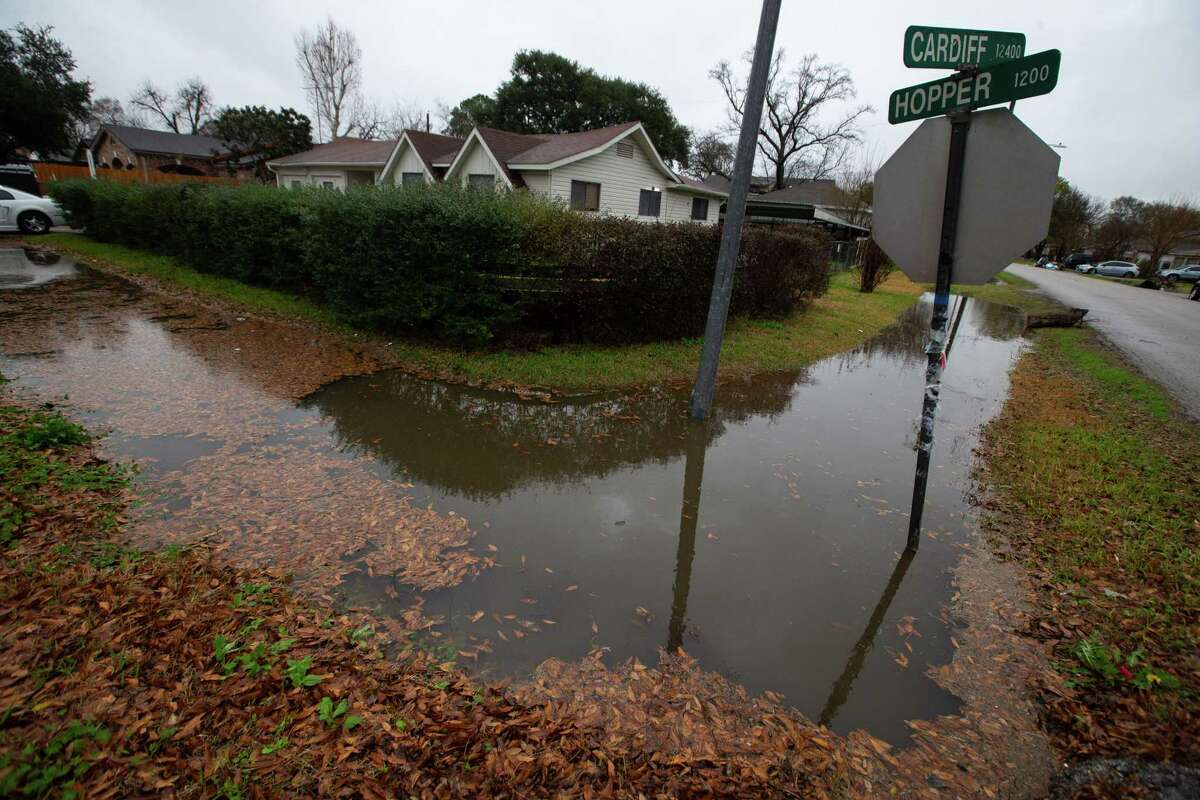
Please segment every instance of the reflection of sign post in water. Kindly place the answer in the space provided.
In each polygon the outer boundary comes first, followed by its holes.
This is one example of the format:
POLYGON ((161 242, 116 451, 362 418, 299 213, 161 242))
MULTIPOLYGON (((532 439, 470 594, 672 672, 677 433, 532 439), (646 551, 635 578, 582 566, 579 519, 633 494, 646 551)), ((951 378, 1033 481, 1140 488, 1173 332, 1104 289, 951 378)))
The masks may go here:
POLYGON ((906 550, 901 555, 863 633, 852 649, 850 657, 843 672, 835 683, 820 715, 819 724, 829 726, 849 696, 852 688, 874 643, 874 639, 901 584, 915 554, 915 550, 906 550))
POLYGON ((672 652, 681 646, 686 623, 686 613, 694 554, 707 442, 707 430, 704 424, 693 422, 687 432, 683 493, 671 616, 669 621, 667 651, 672 652))
POLYGON ((1024 52, 1024 36, 997 32, 910 28, 905 39, 905 60, 913 66, 976 65, 941 80, 893 91, 889 103, 889 121, 895 124, 928 117, 881 168, 875 178, 873 239, 913 281, 936 283, 913 496, 907 546, 910 551, 918 547, 945 347, 951 282, 983 284, 1047 234, 1059 156, 1005 109, 972 113, 973 109, 1050 92, 1057 80, 1060 57, 1056 49, 1011 61, 996 61, 995 56, 1024 52), (1002 41, 1002 49, 988 49, 994 38, 1002 41), (928 36, 936 37, 931 52, 928 36))

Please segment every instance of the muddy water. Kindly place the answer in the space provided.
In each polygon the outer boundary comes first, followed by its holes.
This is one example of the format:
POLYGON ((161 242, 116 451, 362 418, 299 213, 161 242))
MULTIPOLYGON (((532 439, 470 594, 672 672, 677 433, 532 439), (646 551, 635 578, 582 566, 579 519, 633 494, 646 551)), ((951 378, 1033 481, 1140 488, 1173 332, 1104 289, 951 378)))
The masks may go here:
POLYGON ((6 339, 0 369, 43 396, 69 395, 78 412, 113 429, 104 446, 115 456, 142 459, 148 502, 134 533, 151 542, 217 536, 252 563, 285 565, 320 591, 397 618, 420 600, 424 616, 439 621, 425 639, 487 674, 523 677, 547 657, 574 659, 600 647, 612 663, 633 656, 654 663, 659 648, 678 646, 756 692, 772 690, 805 713, 843 732, 860 726, 896 743, 908 737, 904 720, 954 712, 959 701, 927 677, 926 668, 949 661, 955 624, 944 610, 953 593, 949 571, 972 541, 968 473, 979 426, 997 412, 1007 391, 1006 372, 1019 347, 1020 318, 1006 308, 965 300, 943 389, 925 519, 928 532, 917 559, 901 559, 911 487, 929 305, 922 302, 874 341, 798 373, 778 374, 723 388, 710 426, 691 425, 682 394, 660 391, 546 404, 384 372, 330 383, 296 404, 272 388, 269 365, 247 365, 236 342, 198 345, 194 329, 220 329, 177 305, 167 308, 87 272, 33 289, 0 290, 0 303, 25 315, 19 327, 0 325, 6 339))

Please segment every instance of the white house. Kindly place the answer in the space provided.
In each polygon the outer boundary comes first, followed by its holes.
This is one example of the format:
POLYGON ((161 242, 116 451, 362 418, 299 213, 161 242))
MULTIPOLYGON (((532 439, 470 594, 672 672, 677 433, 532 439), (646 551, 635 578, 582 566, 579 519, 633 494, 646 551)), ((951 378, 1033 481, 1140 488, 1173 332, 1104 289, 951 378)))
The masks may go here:
POLYGON ((648 221, 693 221, 714 225, 727 192, 677 174, 662 160, 641 123, 633 122, 594 130, 565 134, 519 134, 478 126, 464 139, 408 130, 394 143, 343 138, 269 163, 281 186, 313 184, 339 188, 365 183, 401 185, 446 180, 479 187, 531 191, 561 200, 577 210, 628 217, 648 221))

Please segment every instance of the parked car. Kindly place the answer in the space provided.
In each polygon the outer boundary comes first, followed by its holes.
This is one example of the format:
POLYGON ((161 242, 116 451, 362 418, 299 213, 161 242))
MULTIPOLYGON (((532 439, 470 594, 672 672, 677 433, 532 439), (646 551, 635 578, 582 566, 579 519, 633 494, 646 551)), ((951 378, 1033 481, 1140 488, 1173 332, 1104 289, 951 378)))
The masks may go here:
POLYGON ((1094 273, 1097 265, 1093 263, 1086 263, 1084 264, 1080 264, 1075 267, 1076 271, 1083 274, 1090 274, 1094 273))
POLYGON ((1101 275, 1111 277, 1136 278, 1139 274, 1137 265, 1130 262, 1122 261, 1105 261, 1095 265, 1095 273, 1101 275))
POLYGON ((1061 263, 1068 268, 1077 268, 1081 265, 1095 263, 1095 258, 1091 254, 1079 252, 1068 255, 1061 263))
POLYGON ((1188 296, 1190 300, 1196 301, 1200 301, 1200 281, 1192 286, 1188 296))
POLYGON ((47 233, 53 225, 66 225, 62 210, 54 201, 12 188, 0 187, 0 231, 17 230, 25 234, 38 234, 47 233))
POLYGON ((1185 267, 1163 270, 1159 272, 1159 277, 1170 284, 1179 281, 1195 283, 1200 280, 1200 265, 1190 265, 1185 267))
POLYGON ((1060 270, 1060 267, 1058 263, 1053 261, 1048 260, 1041 266, 1045 269, 1052 270, 1060 270))

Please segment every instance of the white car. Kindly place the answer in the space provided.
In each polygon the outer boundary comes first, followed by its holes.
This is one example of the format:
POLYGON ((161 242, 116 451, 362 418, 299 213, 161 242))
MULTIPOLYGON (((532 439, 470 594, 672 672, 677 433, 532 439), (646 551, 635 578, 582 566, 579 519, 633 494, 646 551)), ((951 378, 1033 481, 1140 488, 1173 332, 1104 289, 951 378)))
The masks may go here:
POLYGON ((47 233, 52 226, 66 224, 62 209, 52 200, 8 187, 0 186, 0 231, 9 231, 16 230, 28 235, 47 233))
POLYGON ((1099 275, 1111 277, 1136 278, 1139 274, 1137 266, 1130 262, 1112 260, 1114 261, 1105 261, 1096 265, 1095 269, 1095 273, 1099 275))

